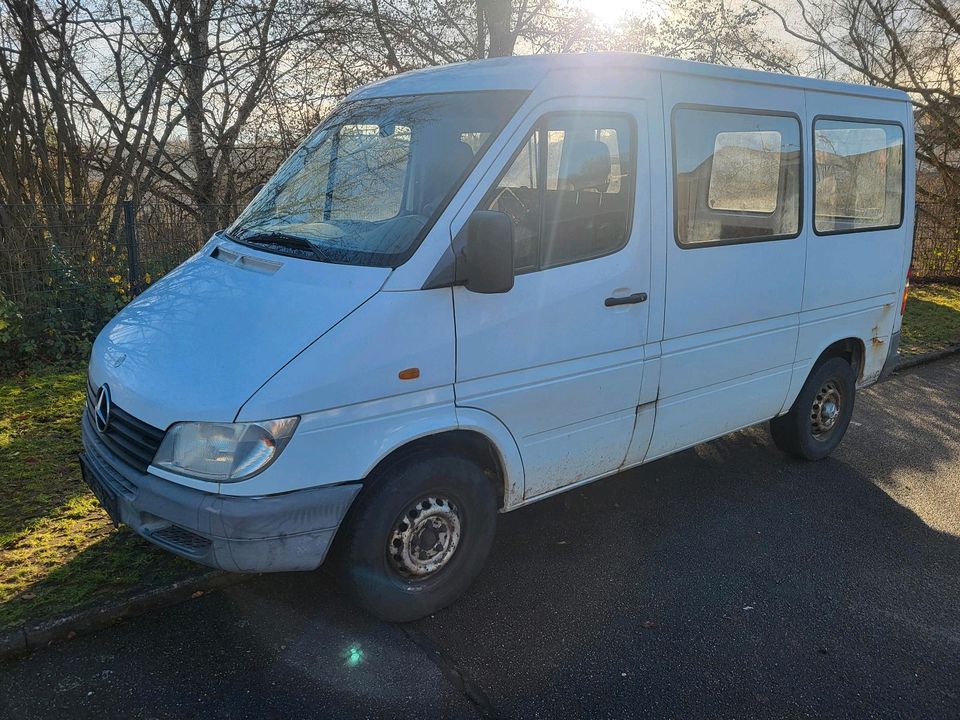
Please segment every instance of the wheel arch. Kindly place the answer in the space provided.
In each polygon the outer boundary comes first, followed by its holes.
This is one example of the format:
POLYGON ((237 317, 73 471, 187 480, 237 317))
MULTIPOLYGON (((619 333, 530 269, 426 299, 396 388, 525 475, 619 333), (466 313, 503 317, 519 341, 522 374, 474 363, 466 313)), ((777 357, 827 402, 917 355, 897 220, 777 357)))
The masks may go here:
POLYGON ((402 460, 404 456, 424 450, 449 451, 470 459, 477 463, 491 479, 497 491, 498 502, 501 509, 508 509, 523 500, 523 468, 518 447, 512 435, 497 418, 484 411, 467 408, 457 408, 457 426, 439 426, 430 431, 421 430, 419 434, 396 444, 376 461, 365 476, 370 477, 390 464, 402 460))
POLYGON ((811 363, 798 367, 795 365, 789 391, 779 414, 788 412, 792 406, 810 375, 824 362, 833 357, 842 357, 850 363, 858 383, 862 380, 865 363, 866 347, 864 341, 860 338, 853 335, 832 340, 811 363))
POLYGON ((823 350, 808 372, 807 376, 828 359, 835 357, 842 357, 850 364, 858 381, 862 379, 866 351, 864 341, 857 337, 848 337, 833 342, 823 350))

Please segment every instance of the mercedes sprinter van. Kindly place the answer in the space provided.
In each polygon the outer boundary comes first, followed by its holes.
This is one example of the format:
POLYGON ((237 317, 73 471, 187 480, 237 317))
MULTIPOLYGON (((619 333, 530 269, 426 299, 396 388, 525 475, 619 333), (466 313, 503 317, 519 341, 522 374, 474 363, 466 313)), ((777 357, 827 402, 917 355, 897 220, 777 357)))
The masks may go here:
POLYGON ((358 602, 382 618, 406 621, 432 612, 455 600, 477 576, 491 545, 498 514, 766 420, 776 446, 793 456, 817 461, 836 448, 849 424, 857 391, 884 377, 895 366, 914 224, 914 147, 911 103, 903 92, 628 54, 517 57, 453 65, 399 75, 354 91, 297 149, 232 225, 123 309, 101 332, 92 349, 82 460, 84 477, 112 518, 179 556, 235 572, 312 570, 330 554, 358 602))

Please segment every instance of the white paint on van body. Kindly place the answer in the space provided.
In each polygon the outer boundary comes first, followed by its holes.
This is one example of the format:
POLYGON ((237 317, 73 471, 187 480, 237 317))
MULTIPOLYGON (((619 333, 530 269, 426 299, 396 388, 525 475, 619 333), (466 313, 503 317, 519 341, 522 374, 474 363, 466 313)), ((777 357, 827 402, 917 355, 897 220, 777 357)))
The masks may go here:
MULTIPOLYGON (((94 385, 110 382, 123 409, 161 428, 181 420, 258 420, 300 414, 300 426, 279 459, 258 476, 219 488, 225 495, 258 496, 363 479, 387 455, 415 439, 459 429, 480 433, 491 441, 504 472, 504 508, 512 508, 769 418, 789 408, 819 354, 836 339, 857 338, 866 348, 860 384, 875 380, 900 321, 899 306, 910 253, 914 197, 912 115, 908 97, 895 91, 626 54, 512 58, 436 68, 391 78, 360 89, 351 98, 457 91, 523 89, 531 92, 406 263, 395 269, 350 268, 285 257, 274 274, 258 274, 207 257, 216 241, 112 320, 94 347, 89 374, 94 385), (421 289, 472 211, 543 112, 580 109, 628 113, 637 124, 635 202, 629 243, 611 255, 516 277, 514 289, 501 295, 477 295, 462 287, 421 289), (792 239, 681 249, 673 239, 671 111, 685 103, 792 113, 800 119, 803 151, 802 232, 792 239), (812 123, 824 114, 896 121, 905 127, 906 184, 904 221, 898 229, 822 236, 813 232, 812 123), (607 308, 605 297, 646 291, 646 303, 607 308), (403 382, 396 374, 408 366, 421 368, 420 378, 403 382), (114 366, 115 357, 129 349, 133 360, 114 366)), ((153 473, 182 484, 211 487, 206 483, 152 469, 153 473)), ((233 250, 273 262, 278 256, 236 245, 233 250)))
MULTIPOLYGON (((638 132, 639 159, 631 233, 625 248, 605 256, 517 276, 512 291, 498 295, 478 295, 458 286, 454 291, 458 351, 456 391, 458 405, 485 409, 502 420, 515 436, 525 467, 524 495, 529 499, 562 485, 610 472, 622 466, 633 436, 643 374, 648 304, 605 307, 605 298, 649 291, 649 251, 651 194, 646 134, 638 132)), ((582 96, 550 100, 531 107, 505 146, 502 159, 477 185, 475 193, 465 201, 459 218, 461 226, 539 119, 550 113, 577 111, 628 114, 640 128, 647 128, 648 102, 642 95, 656 99, 654 85, 636 83, 631 92, 641 96, 633 100, 582 96)))
MULTIPOLYGON (((780 412, 787 394, 795 352, 802 295, 806 224, 797 238, 684 248, 675 241, 672 225, 664 239, 667 250, 666 300, 658 416, 648 457, 652 459, 711 437, 770 418, 780 412)), ((747 82, 718 82, 714 79, 667 72, 661 76, 663 85, 664 145, 668 158, 664 181, 672 213, 673 204, 671 116, 678 106, 690 105, 774 111, 804 117, 804 91, 785 87, 767 87, 747 82)))

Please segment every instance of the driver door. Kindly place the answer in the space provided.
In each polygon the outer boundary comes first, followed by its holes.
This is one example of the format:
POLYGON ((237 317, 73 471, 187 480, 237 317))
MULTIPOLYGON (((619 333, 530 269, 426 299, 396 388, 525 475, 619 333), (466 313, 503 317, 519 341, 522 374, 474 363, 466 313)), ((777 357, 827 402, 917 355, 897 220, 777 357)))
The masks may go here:
POLYGON ((650 271, 648 170, 645 149, 639 146, 645 113, 643 101, 587 99, 539 112, 519 135, 505 170, 485 180, 488 189, 480 203, 467 209, 489 209, 508 213, 514 222, 516 279, 513 289, 503 294, 477 294, 460 287, 454 288, 457 347, 456 401, 459 406, 479 408, 495 415, 509 428, 519 446, 525 472, 525 498, 532 498, 573 483, 615 471, 623 464, 633 434, 643 371, 650 271))

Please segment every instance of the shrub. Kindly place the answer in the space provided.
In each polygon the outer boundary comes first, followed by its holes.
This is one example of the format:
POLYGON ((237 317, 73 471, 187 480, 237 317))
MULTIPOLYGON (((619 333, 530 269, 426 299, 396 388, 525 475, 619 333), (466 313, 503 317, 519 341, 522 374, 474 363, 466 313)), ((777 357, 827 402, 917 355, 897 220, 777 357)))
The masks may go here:
POLYGON ((53 245, 47 266, 23 303, 17 303, 0 294, 0 369, 7 373, 44 364, 81 361, 88 355, 91 343, 97 332, 129 299, 122 275, 109 269, 110 264, 94 261, 79 262, 53 245))

